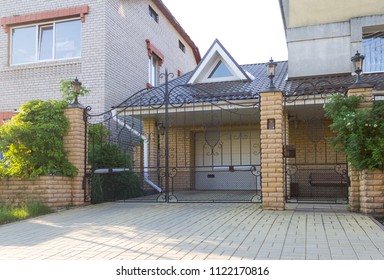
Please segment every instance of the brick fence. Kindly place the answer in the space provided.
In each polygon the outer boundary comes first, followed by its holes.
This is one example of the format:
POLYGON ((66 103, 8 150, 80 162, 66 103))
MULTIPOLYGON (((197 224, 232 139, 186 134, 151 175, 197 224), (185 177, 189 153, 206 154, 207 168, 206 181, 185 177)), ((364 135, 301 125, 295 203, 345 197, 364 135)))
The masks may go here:
POLYGON ((78 175, 74 177, 50 176, 43 176, 32 179, 5 178, 0 181, 0 203, 15 204, 19 204, 32 201, 38 201, 43 203, 53 209, 58 209, 70 206, 80 206, 85 204, 83 185, 84 171, 85 145, 85 123, 83 119, 83 109, 79 108, 66 108, 65 115, 68 119, 70 123, 70 128, 67 134, 64 138, 64 145, 67 152, 69 161, 78 169, 78 175))

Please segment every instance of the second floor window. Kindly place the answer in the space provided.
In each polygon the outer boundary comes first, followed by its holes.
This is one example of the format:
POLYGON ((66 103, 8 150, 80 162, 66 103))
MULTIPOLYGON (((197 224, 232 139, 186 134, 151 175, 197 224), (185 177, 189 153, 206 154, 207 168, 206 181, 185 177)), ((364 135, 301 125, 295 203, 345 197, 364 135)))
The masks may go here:
POLYGON ((363 67, 363 72, 384 72, 384 31, 379 31, 377 32, 371 32, 363 34, 362 47, 364 57, 365 55, 363 67))
POLYGON ((159 63, 160 59, 154 54, 152 54, 150 58, 149 56, 149 84, 150 84, 154 87, 158 86, 159 72, 159 63))
POLYGON ((157 22, 159 22, 159 17, 155 10, 150 6, 149 7, 149 15, 157 22))
POLYGON ((179 47, 185 54, 185 46, 179 39, 179 47))
POLYGON ((41 61, 67 59, 81 57, 81 21, 80 20, 74 20, 48 23, 12 28, 11 37, 11 50, 10 59, 12 65, 31 63, 41 61))

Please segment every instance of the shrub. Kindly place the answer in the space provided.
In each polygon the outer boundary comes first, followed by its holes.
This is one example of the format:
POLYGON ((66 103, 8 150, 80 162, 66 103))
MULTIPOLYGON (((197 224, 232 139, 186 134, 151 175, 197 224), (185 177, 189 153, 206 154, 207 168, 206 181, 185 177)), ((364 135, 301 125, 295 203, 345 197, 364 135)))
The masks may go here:
POLYGON ((384 101, 376 101, 372 108, 361 108, 362 97, 355 96, 347 97, 340 95, 336 95, 331 97, 325 107, 325 112, 326 116, 333 120, 330 129, 336 133, 330 140, 333 147, 338 151, 345 153, 350 164, 355 168, 359 170, 368 169, 380 169, 384 168, 384 101))
POLYGON ((64 101, 50 101, 32 100, 21 106, 18 114, 9 121, 0 127, 0 150, 3 154, 3 161, 0 162, 0 176, 25 177, 33 177, 43 175, 51 175, 74 176, 77 174, 77 169, 67 160, 67 156, 65 151, 63 138, 69 127, 69 123, 67 119, 64 115, 64 109, 68 103, 64 101))
POLYGON ((122 151, 118 145, 107 141, 109 137, 109 131, 101 124, 96 124, 89 127, 89 140, 90 150, 88 156, 88 161, 94 171, 99 168, 127 168, 130 170, 121 172, 109 174, 93 174, 91 181, 91 186, 92 202, 113 201, 121 199, 126 199, 136 197, 143 195, 142 187, 142 183, 139 177, 132 171, 130 155, 122 151))

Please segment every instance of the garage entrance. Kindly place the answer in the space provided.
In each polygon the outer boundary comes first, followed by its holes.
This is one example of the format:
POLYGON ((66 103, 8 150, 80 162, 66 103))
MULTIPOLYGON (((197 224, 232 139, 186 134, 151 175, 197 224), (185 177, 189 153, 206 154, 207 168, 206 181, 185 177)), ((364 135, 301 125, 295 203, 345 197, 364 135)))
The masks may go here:
POLYGON ((260 176, 256 176, 260 170, 260 139, 259 130, 247 130, 213 131, 196 133, 195 140, 196 183, 195 181, 196 190, 261 190, 260 180, 260 176))
MULTIPOLYGON (((94 197, 99 201, 120 201, 133 202, 137 201, 160 202, 261 202, 260 130, 259 103, 259 94, 248 92, 244 95, 229 95, 225 92, 210 92, 205 85, 174 85, 166 81, 164 86, 150 90, 144 90, 131 97, 117 107, 103 114, 87 116, 90 143, 88 161, 92 161, 90 174, 94 197), (111 163, 111 153, 122 160, 111 163), (100 158, 103 153, 107 161, 100 158)), ((238 81, 222 84, 226 86, 240 85, 238 81)))

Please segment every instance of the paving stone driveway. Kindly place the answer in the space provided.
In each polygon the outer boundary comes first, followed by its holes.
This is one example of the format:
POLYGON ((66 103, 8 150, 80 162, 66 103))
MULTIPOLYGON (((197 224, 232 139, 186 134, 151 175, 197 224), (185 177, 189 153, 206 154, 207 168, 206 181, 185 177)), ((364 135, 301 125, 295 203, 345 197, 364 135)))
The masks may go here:
POLYGON ((103 259, 126 260, 160 259, 164 260, 219 259, 232 260, 249 259, 384 259, 384 229, 367 216, 340 211, 333 208, 304 208, 297 207, 284 211, 262 211, 257 204, 207 204, 200 203, 178 204, 120 203, 108 203, 68 210, 28 220, 0 226, 0 259, 14 260, 29 259, 55 259, 64 260, 89 259, 96 260, 103 259))

